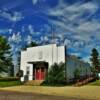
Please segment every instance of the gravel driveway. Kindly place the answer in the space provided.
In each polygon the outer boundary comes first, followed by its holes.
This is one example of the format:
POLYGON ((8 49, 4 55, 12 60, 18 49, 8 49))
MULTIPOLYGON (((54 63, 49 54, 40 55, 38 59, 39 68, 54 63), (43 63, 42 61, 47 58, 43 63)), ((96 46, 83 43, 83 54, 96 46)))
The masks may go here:
POLYGON ((14 92, 4 91, 0 91, 0 100, 85 100, 87 99, 82 99, 67 97, 59 96, 45 95, 40 94, 28 93, 24 93, 14 92))

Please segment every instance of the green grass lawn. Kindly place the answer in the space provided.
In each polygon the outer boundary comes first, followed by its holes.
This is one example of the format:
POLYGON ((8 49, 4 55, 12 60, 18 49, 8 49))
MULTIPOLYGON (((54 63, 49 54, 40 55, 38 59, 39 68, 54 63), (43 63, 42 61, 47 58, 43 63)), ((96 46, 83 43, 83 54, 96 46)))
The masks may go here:
POLYGON ((91 85, 100 86, 100 80, 97 80, 95 81, 88 84, 91 85))
POLYGON ((19 81, 1 81, 0 83, 0 87, 7 87, 14 86, 21 85, 21 82, 19 81))

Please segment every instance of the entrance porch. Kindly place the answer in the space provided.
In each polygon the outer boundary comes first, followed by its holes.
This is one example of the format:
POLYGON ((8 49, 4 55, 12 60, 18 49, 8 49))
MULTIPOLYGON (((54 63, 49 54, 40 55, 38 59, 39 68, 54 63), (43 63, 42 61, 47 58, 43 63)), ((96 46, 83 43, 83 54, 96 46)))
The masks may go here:
POLYGON ((48 71, 48 64, 49 63, 45 62, 40 61, 42 62, 38 61, 36 62, 31 62, 33 65, 33 80, 44 80, 48 71))

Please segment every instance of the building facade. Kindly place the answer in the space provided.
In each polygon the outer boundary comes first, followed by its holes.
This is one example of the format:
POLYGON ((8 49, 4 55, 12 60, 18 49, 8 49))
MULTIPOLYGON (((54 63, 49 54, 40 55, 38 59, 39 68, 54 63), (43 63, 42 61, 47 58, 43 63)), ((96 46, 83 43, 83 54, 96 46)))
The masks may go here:
POLYGON ((78 70, 79 70, 80 76, 81 78, 91 76, 92 75, 91 68, 89 63, 85 62, 77 57, 73 55, 67 55, 66 60, 66 74, 68 82, 69 81, 73 81, 71 80, 75 78, 75 71, 78 70))
MULTIPOLYGON (((81 67, 80 66, 80 64, 83 69, 83 65, 87 68, 88 72, 86 72, 89 74, 90 74, 90 70, 90 66, 88 63, 86 67, 86 63, 83 62, 77 59, 78 60, 73 59, 73 57, 66 57, 65 48, 65 46, 58 46, 55 44, 50 44, 48 45, 41 46, 31 47, 27 48, 25 51, 21 51, 21 61, 20 70, 23 70, 23 77, 21 77, 21 81, 30 80, 44 80, 46 75, 46 74, 51 66, 52 65, 55 63, 59 63, 58 64, 61 62, 65 63, 66 71, 66 76, 69 81, 70 79, 74 78, 74 73, 73 75, 75 68, 81 67)), ((84 70, 82 74, 85 75, 86 73, 85 73, 84 70)))
POLYGON ((21 54, 21 63, 20 70, 23 70, 23 74, 24 74, 22 78, 21 77, 21 81, 25 81, 25 77, 26 76, 28 76, 28 78, 26 78, 26 79, 31 80, 44 80, 46 73, 52 64, 53 65, 54 63, 58 63, 62 62, 65 63, 65 47, 63 46, 58 46, 55 44, 49 44, 51 45, 47 45, 34 47, 27 48, 27 50, 26 51, 22 51, 21 54))

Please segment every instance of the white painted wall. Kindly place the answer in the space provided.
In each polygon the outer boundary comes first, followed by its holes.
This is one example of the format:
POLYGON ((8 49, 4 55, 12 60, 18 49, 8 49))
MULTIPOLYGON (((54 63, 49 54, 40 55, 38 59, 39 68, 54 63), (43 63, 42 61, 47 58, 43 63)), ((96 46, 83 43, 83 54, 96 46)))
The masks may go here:
MULTIPOLYGON (((27 63, 27 52, 25 51, 21 51, 21 61, 20 65, 21 63, 20 70, 23 70, 23 75, 26 75, 26 71, 27 63)), ((21 77, 21 81, 24 81, 24 77, 21 77)))
MULTIPOLYGON (((60 63, 61 62, 65 63, 65 47, 63 46, 58 46, 55 44, 49 44, 51 45, 47 45, 34 47, 27 48, 27 50, 26 51, 22 51, 21 54, 21 64, 20 69, 24 71, 24 75, 26 75, 26 70, 27 66, 30 66, 30 69, 29 80, 32 80, 33 79, 33 75, 32 77, 33 73, 33 65, 32 64, 28 64, 28 62, 43 61, 48 62, 49 66, 49 69, 51 65, 55 63, 60 63)), ((22 76, 21 81, 24 81, 24 77, 23 78, 22 76)))
POLYGON ((58 53, 57 57, 58 59, 58 63, 63 62, 65 63, 65 46, 59 46, 58 49, 58 53))
MULTIPOLYGON (((66 62, 66 75, 68 80, 72 78, 74 78, 74 72, 76 68, 80 67, 81 64, 81 67, 85 70, 87 68, 87 73, 88 73, 90 74, 91 72, 89 68, 90 66, 84 62, 83 63, 78 59, 72 57, 68 57, 66 61, 65 62, 65 46, 58 46, 55 44, 49 44, 51 45, 47 45, 34 47, 27 48, 27 50, 26 51, 22 51, 21 54, 21 64, 20 69, 24 71, 24 75, 26 75, 27 69, 26 71, 27 67, 31 67, 28 69, 30 70, 29 73, 30 71, 29 76, 29 80, 32 80, 33 78, 33 67, 34 67, 33 65, 28 63, 29 62, 43 61, 48 62, 49 66, 49 69, 51 65, 55 63, 59 63, 61 62, 65 63, 66 62), (72 63, 69 62, 71 61, 72 63)), ((82 75, 85 75, 86 73, 85 71, 84 72, 83 70, 82 75)), ((22 76, 21 81, 24 81, 24 77, 23 78, 22 76)))

